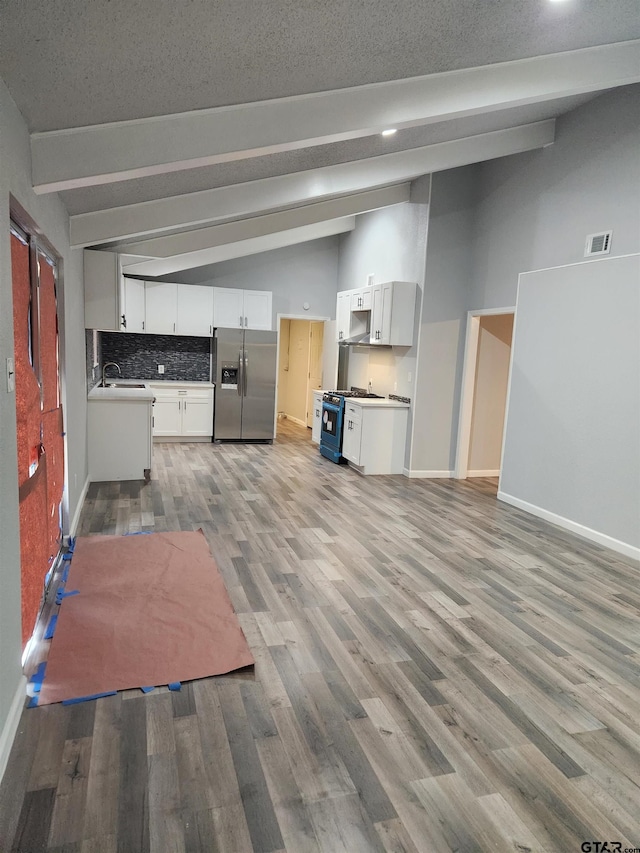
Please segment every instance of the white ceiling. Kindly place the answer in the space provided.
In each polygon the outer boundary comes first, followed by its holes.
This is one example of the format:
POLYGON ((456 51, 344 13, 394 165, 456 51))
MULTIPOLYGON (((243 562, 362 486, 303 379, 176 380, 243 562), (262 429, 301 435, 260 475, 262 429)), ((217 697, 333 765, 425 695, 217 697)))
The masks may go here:
MULTIPOLYGON (((609 88, 640 81, 640 19, 638 0, 567 0, 553 3, 548 0, 347 0, 189 0, 111 0, 107 3, 72 0, 1 0, 0 73, 31 130, 35 190, 42 193, 58 190, 70 213, 72 243, 117 248, 135 242, 135 254, 165 259, 167 272, 200 266, 221 259, 340 231, 345 218, 383 204, 397 203, 397 196, 368 195, 369 190, 403 184, 420 174, 547 145, 553 138, 553 119, 609 88), (378 132, 390 123, 400 128, 395 136, 384 140, 378 132), (254 221, 239 229, 220 226, 249 218, 254 221), (339 214, 332 202, 352 198, 339 214), (280 215, 300 207, 299 223, 294 214, 280 215)), ((140 274, 162 274, 162 264, 139 269, 140 274)))

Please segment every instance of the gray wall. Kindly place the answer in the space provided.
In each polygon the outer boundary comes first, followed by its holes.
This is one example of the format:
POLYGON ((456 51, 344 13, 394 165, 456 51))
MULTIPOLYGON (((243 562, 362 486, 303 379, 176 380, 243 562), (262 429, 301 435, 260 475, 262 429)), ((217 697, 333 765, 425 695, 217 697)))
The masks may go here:
POLYGON ((432 178, 431 199, 417 374, 417 386, 415 398, 415 419, 410 466, 413 472, 448 472, 453 469, 458 415, 464 341, 464 328, 469 289, 472 278, 472 258, 476 168, 472 166, 434 174, 432 178))
POLYGON ((338 237, 330 237, 306 243, 236 259, 170 276, 166 280, 188 283, 210 284, 215 286, 253 290, 273 291, 273 326, 275 330, 277 313, 300 315, 335 317, 338 270, 338 237), (309 308, 306 312, 302 305, 309 302, 309 308))
POLYGON ((500 490, 504 494, 629 545, 640 547, 640 318, 640 255, 584 263, 522 275, 518 295, 510 394, 500 490))
MULTIPOLYGON (((62 281, 59 287, 61 336, 61 354, 63 365, 63 399, 67 439, 68 491, 65 497, 70 515, 74 514, 87 474, 86 445, 86 391, 82 275, 82 252, 70 252, 68 236, 68 216, 57 195, 36 196, 31 189, 31 169, 27 129, 4 84, 0 80, 0 365, 13 355, 12 298, 9 219, 10 217, 10 193, 37 223, 62 258, 62 281)), ((0 733, 3 729, 21 674, 20 577, 15 398, 3 385, 0 389, 0 539, 2 545, 0 556, 0 719, 0 733)))
MULTIPOLYGON (((419 314, 424 280, 424 270, 429 202, 430 178, 427 176, 413 183, 410 202, 381 209, 357 217, 355 230, 342 236, 340 242, 339 291, 366 286, 368 275, 373 274, 375 283, 390 281, 412 281, 418 284, 416 325, 414 335, 414 346, 386 348, 352 348, 349 363, 349 384, 365 388, 371 378, 374 392, 384 394, 395 393, 415 399, 416 392, 416 361, 418 349, 419 314)), ((409 419, 406 463, 408 467, 413 421, 409 419)))
POLYGON ((479 166, 474 256, 474 273, 469 309, 510 306, 514 304, 519 272, 582 262, 586 235, 613 228, 612 256, 638 252, 640 235, 640 84, 606 93, 557 120, 555 144, 545 149, 488 162, 479 166))

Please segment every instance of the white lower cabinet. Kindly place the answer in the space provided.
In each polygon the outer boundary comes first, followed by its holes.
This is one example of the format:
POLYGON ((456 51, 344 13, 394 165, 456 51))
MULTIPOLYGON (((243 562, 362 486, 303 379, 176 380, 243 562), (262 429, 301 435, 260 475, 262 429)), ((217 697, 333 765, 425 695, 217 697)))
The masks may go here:
POLYGON ((393 405, 386 402, 364 401, 360 403, 348 401, 345 405, 342 455, 364 475, 399 474, 403 473, 408 415, 409 407, 403 404, 393 405))
POLYGON ((322 411, 322 398, 325 391, 314 391, 313 394, 312 441, 313 442, 319 445, 321 437, 322 411))
POLYGON ((213 388, 181 387, 177 384, 169 387, 151 384, 155 397, 153 421, 153 437, 158 438, 163 437, 180 438, 184 440, 191 440, 197 438, 211 438, 213 431, 213 388))

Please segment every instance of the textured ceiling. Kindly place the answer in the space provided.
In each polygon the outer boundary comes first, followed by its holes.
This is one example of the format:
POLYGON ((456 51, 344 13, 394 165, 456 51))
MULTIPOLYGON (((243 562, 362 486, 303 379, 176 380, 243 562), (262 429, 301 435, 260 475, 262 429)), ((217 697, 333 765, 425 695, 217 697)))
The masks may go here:
POLYGON ((107 2, 71 0, 1 0, 0 5, 0 73, 32 132, 151 116, 390 80, 627 40, 640 36, 639 0, 574 0, 555 4, 544 0, 258 0, 111 0, 107 2))
POLYGON ((562 114, 591 99, 594 95, 582 95, 529 106, 500 111, 402 130, 392 137, 384 138, 377 134, 373 136, 200 168, 61 192, 61 197, 72 215, 245 182, 347 162, 446 141, 546 119, 562 114))
MULTIPOLYGON (((55 136, 43 160, 53 178, 35 174, 42 136, 34 141, 34 178, 38 192, 71 186, 60 195, 73 219, 70 231, 79 231, 78 244, 116 246, 146 236, 185 231, 225 217, 266 216, 281 205, 294 207, 352 190, 339 187, 373 188, 395 182, 387 164, 419 162, 402 156, 365 162, 371 158, 532 123, 568 112, 603 91, 598 88, 636 79, 629 71, 619 74, 611 52, 597 51, 596 71, 584 86, 567 72, 547 69, 568 68, 551 60, 500 69, 484 89, 481 75, 448 76, 446 102, 420 102, 425 124, 399 130, 396 136, 365 135, 343 141, 354 114, 355 129, 369 135, 380 124, 376 110, 357 113, 360 94, 341 93, 323 113, 315 107, 313 134, 302 106, 316 101, 306 94, 483 66, 640 38, 639 0, 567 0, 561 4, 543 0, 136 0, 0 0, 0 73, 32 133, 89 126, 300 95, 282 113, 248 107, 233 112, 236 131, 217 113, 201 135, 198 155, 188 155, 189 139, 173 130, 185 121, 191 129, 202 117, 154 122, 156 137, 127 136, 123 126, 55 136), (278 194, 260 179, 316 170, 336 164, 354 164, 331 171, 343 176, 325 192, 313 188, 314 174, 275 182, 296 187, 278 194), (222 211, 203 209, 196 192, 229 186, 222 211), (268 124, 284 114, 282 141, 268 124), (134 209, 125 206, 161 199, 168 202, 134 209), (481 91, 478 110, 465 106, 477 91, 481 91), (226 162, 206 166, 219 151, 225 152, 226 162), (281 145, 278 153, 260 154, 270 149, 272 135, 281 145), (72 136, 86 141, 86 148, 73 149, 72 136), (153 175, 109 182, 126 174, 145 174, 153 175), (324 144, 305 147, 308 137, 324 144), (439 119, 429 125, 430 108, 439 119)), ((466 147, 481 160, 492 149, 475 140, 466 147)), ((393 100, 398 89, 391 85, 379 97, 393 100)), ((404 180, 414 175, 406 166, 404 180)))

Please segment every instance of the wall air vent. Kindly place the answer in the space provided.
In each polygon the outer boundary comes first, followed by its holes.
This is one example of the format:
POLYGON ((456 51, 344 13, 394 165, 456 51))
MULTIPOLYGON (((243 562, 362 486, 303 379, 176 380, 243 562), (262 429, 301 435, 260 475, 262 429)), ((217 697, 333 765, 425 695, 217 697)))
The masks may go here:
POLYGON ((609 231, 588 235, 586 239, 585 251, 584 256, 587 257, 597 256, 609 254, 611 246, 612 232, 610 229, 609 231))

